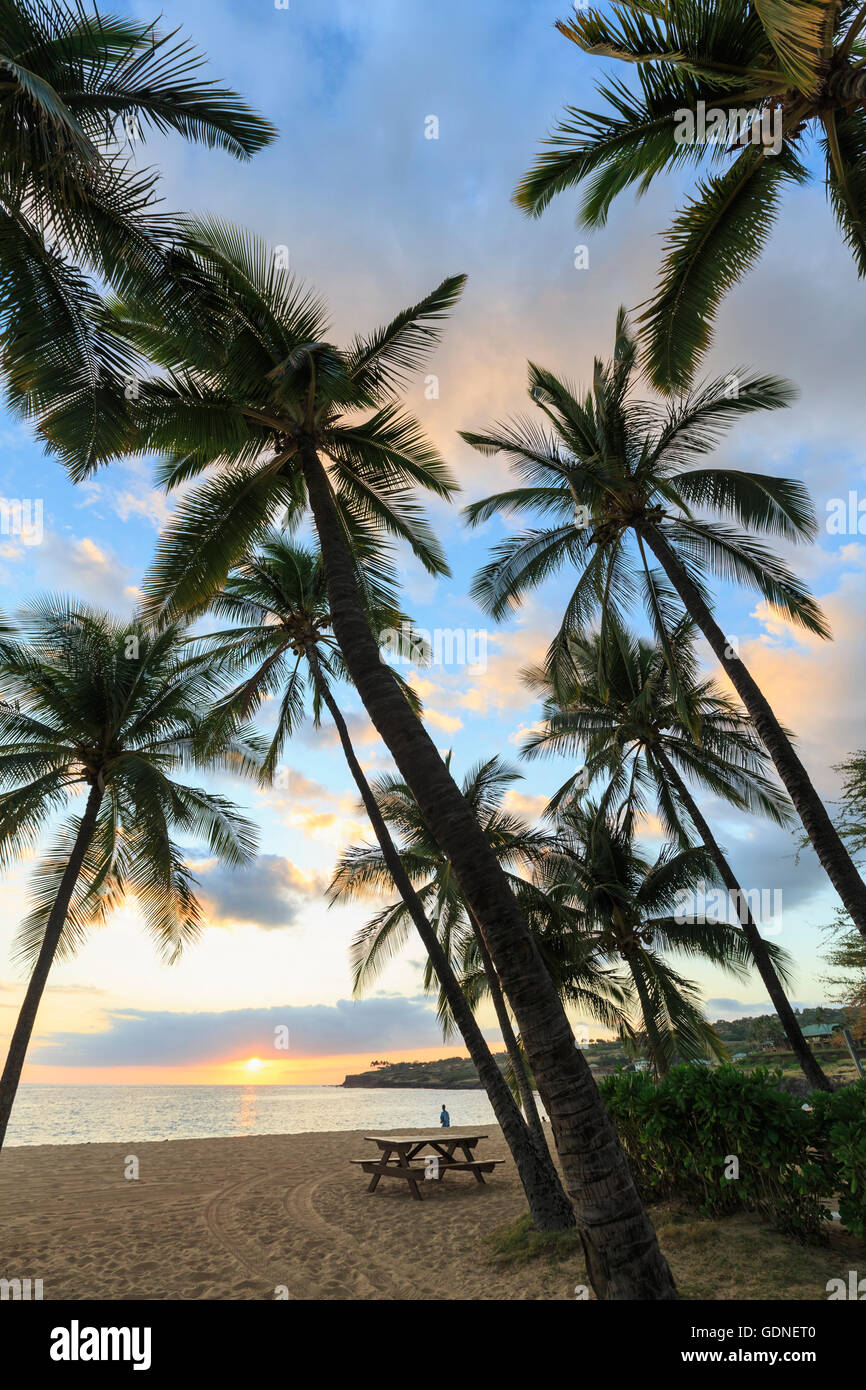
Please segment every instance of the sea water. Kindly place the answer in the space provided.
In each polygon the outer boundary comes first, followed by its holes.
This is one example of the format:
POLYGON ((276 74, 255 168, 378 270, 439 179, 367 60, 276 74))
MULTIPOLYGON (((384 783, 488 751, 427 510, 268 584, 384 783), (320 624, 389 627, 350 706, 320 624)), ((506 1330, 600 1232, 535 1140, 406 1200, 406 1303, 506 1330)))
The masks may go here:
POLYGON ((20 1087, 12 1113, 6 1143, 10 1145, 66 1144, 182 1139, 244 1135, 360 1130, 437 1129, 443 1101, 455 1126, 496 1124, 486 1093, 480 1090, 356 1089, 336 1086, 270 1085, 67 1085, 25 1084, 20 1087))

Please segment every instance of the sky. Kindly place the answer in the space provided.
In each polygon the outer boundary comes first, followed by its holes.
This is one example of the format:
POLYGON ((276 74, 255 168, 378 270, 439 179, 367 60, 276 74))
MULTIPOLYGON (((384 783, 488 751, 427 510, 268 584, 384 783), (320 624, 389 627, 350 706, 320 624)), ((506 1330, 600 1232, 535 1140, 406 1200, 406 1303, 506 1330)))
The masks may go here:
MULTIPOLYGON (((675 180, 660 181, 640 202, 625 194, 599 233, 576 227, 574 196, 562 195, 540 220, 528 220, 510 201, 514 186, 564 105, 594 106, 593 86, 605 65, 582 54, 553 29, 566 0, 350 0, 290 0, 289 5, 164 0, 164 25, 181 27, 209 57, 209 68, 278 126, 280 140, 248 164, 170 138, 150 138, 135 157, 160 166, 166 208, 209 212, 241 223, 287 253, 291 269, 327 296, 337 342, 374 327, 457 271, 469 274, 467 289, 430 367, 438 394, 420 376, 406 398, 463 488, 457 504, 434 503, 429 510, 448 557, 452 576, 431 580, 409 556, 401 557, 407 607, 422 629, 462 631, 473 663, 437 663, 411 675, 424 699, 427 726, 461 778, 477 760, 499 753, 524 773, 508 794, 509 806, 532 820, 573 767, 565 761, 520 761, 520 740, 539 715, 519 672, 543 655, 569 591, 568 575, 556 576, 501 627, 491 625, 469 595, 472 576, 504 529, 498 521, 469 532, 459 508, 507 483, 504 467, 471 451, 456 434, 526 410, 527 359, 585 384, 595 356, 609 356, 617 307, 638 305, 651 292, 663 229, 682 192, 675 180)), ((176 966, 160 964, 131 902, 50 976, 24 1081, 335 1083, 375 1059, 430 1058, 464 1050, 443 1042, 422 983, 422 948, 410 942, 362 999, 352 1001, 349 941, 378 903, 327 908, 322 895, 339 852, 370 837, 332 728, 307 726, 289 746, 277 786, 267 791, 218 782, 259 824, 261 854, 251 869, 233 875, 190 850, 209 929, 176 966)), ((839 793, 834 763, 866 742, 861 711, 866 648, 862 609, 866 496, 860 426, 864 294, 816 180, 786 198, 781 219, 758 267, 723 303, 706 373, 728 372, 743 364, 792 379, 801 393, 792 409, 738 426, 718 454, 720 462, 803 479, 811 491, 821 527, 816 544, 786 554, 822 602, 833 629, 832 644, 790 630, 750 594, 716 585, 719 618, 797 743, 814 781, 827 800, 839 793)), ((42 532, 0 535, 0 583, 7 611, 42 590, 69 591, 119 612, 129 612, 173 503, 153 486, 152 461, 117 462, 77 488, 11 416, 0 417, 0 495, 42 505, 42 532)), ((772 934, 795 959, 794 1004, 823 1002, 822 929, 838 900, 813 854, 799 849, 797 831, 776 829, 703 797, 702 804, 744 887, 782 895, 772 934)), ((25 987, 12 945, 27 899, 27 864, 7 875, 0 926, 0 1045, 9 1034, 25 987)), ((769 1004, 757 974, 743 981, 709 968, 694 970, 710 1019, 763 1012, 769 1004)), ((353 691, 338 692, 365 769, 373 775, 392 765, 353 691)), ((500 1042, 492 1010, 480 1016, 491 1043, 500 1042)), ((133 14, 154 20, 156 9, 135 4, 133 14)))

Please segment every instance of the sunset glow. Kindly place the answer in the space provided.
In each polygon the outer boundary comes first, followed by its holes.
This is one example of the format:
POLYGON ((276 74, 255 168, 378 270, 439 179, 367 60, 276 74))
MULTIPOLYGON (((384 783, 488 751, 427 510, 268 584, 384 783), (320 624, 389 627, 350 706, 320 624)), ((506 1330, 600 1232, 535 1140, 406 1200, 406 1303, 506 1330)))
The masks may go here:
MULTIPOLYGON (((521 775, 505 791, 504 812, 537 825, 551 796, 576 769, 574 759, 520 757, 542 708, 522 674, 543 661, 574 589, 574 565, 550 570, 544 584, 494 622, 474 598, 473 580, 492 548, 512 535, 511 522, 491 516, 483 533, 469 530, 460 507, 513 484, 506 458, 472 450, 462 435, 537 406, 527 398, 527 359, 587 389, 596 356, 609 354, 616 307, 643 303, 654 281, 667 204, 625 197, 585 268, 575 258, 575 199, 560 195, 539 220, 521 215, 510 200, 555 112, 592 105, 595 73, 535 7, 513 5, 497 63, 486 66, 483 6, 331 6, 340 64, 322 61, 322 6, 269 7, 265 44, 240 5, 217 0, 205 25, 191 0, 170 0, 171 19, 208 51, 208 69, 265 114, 287 142, 247 162, 170 135, 152 144, 165 209, 213 213, 244 225, 267 248, 290 248, 290 268, 334 309, 334 343, 390 322, 449 273, 468 272, 468 289, 424 370, 405 373, 405 408, 464 490, 455 505, 421 494, 451 574, 430 574, 394 539, 402 604, 431 642, 430 662, 399 664, 459 782, 479 760, 497 754, 521 775), (306 129, 296 185, 272 175, 306 111, 320 104, 343 134, 335 143, 330 124, 306 129), (387 87, 387 119, 379 126, 379 71, 400 72, 406 50, 417 54, 420 74, 387 87), (354 210, 351 255, 333 208, 334 187, 354 210), (371 184, 369 127, 372 118, 383 143, 371 184), (522 101, 502 103, 504 80, 522 101)), ((22 1079, 49 1085, 334 1086, 378 1060, 430 1060, 466 1053, 460 1037, 444 1042, 417 937, 381 958, 381 974, 356 993, 352 943, 388 897, 329 902, 327 890, 340 855, 372 838, 332 720, 308 709, 281 750, 272 785, 203 773, 208 791, 232 799, 257 830, 258 856, 242 870, 223 866, 206 836, 181 834, 179 850, 195 881, 204 930, 167 969, 133 894, 52 969, 22 1079)), ((858 437, 860 385, 850 259, 816 189, 801 189, 805 233, 823 269, 820 281, 779 257, 755 267, 736 313, 720 308, 705 369, 711 377, 738 362, 793 380, 802 394, 790 409, 740 422, 717 457, 728 466, 798 475, 822 524, 795 563, 827 613, 833 644, 786 622, 742 584, 720 583, 712 589, 718 618, 782 723, 796 731, 806 768, 828 806, 840 792, 835 766, 863 742, 861 694, 866 652, 862 607, 865 523, 848 498, 862 471, 849 446, 858 437), (840 334, 849 335, 832 364, 821 344, 840 334)), ((78 485, 45 451, 29 422, 6 412, 0 505, 38 501, 44 518, 38 544, 0 534, 0 571, 7 614, 45 592, 67 592, 127 619, 139 604, 158 544, 179 504, 149 455, 123 456, 78 485)), ((768 885, 784 897, 784 948, 791 956, 796 1006, 811 1007, 825 995, 816 928, 834 917, 836 894, 812 850, 792 853, 792 832, 701 795, 745 889, 768 885)), ((0 923, 0 1048, 7 1045, 27 986, 15 942, 32 907, 34 860, 51 841, 47 829, 4 874, 4 909, 0 923)), ((736 983, 711 961, 688 966, 711 1020, 759 1013, 769 1007, 762 979, 755 971, 736 983)), ((333 686, 362 769, 371 779, 393 771, 393 760, 352 684, 337 678, 333 686)), ((638 837, 655 856, 666 829, 649 802, 638 818, 638 837)), ((254 718, 262 737, 271 739, 282 694, 270 691, 254 718)), ((494 1047, 502 1047, 495 1011, 485 998, 478 1023, 494 1047)), ((727 678, 702 646, 701 670, 730 694, 727 678)), ((575 1006, 573 1022, 601 1035, 604 1027, 575 1006)), ((628 620, 645 632, 647 619, 637 602, 628 620)))

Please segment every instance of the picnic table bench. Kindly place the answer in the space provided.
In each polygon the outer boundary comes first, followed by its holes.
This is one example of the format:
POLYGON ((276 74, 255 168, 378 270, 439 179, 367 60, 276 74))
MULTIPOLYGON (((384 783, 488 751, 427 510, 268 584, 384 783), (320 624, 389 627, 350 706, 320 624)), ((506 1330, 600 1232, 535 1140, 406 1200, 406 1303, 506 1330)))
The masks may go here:
POLYGON ((450 1136, 446 1128, 430 1134, 418 1134, 403 1136, 365 1136, 365 1141, 377 1145, 380 1150, 379 1156, 349 1160, 372 1177, 367 1191, 374 1192, 382 1177, 396 1177, 406 1181, 414 1198, 422 1201, 419 1181, 443 1181, 447 1171, 460 1171, 471 1172, 479 1183, 484 1184, 484 1173, 491 1173, 504 1159, 476 1159, 473 1152, 478 1143, 488 1135, 450 1136), (432 1153, 420 1154, 423 1149, 431 1149, 432 1153))

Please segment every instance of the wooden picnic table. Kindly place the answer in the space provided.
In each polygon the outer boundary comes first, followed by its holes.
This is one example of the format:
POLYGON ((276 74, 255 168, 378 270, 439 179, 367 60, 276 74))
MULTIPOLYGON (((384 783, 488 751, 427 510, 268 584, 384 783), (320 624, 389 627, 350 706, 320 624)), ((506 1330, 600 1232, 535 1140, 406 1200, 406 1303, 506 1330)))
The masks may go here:
POLYGON ((413 1197, 422 1201, 419 1180, 443 1181, 447 1171, 471 1171, 478 1182, 484 1184, 484 1172, 490 1173, 502 1160, 477 1160, 473 1151, 486 1134, 470 1135, 454 1135, 444 1127, 436 1131, 402 1136, 364 1136, 365 1140, 378 1146, 381 1154, 376 1158, 350 1160, 372 1176, 367 1191, 374 1192, 382 1177, 398 1177, 408 1182, 413 1197), (431 1149, 431 1153, 419 1157, 424 1149, 431 1149))

